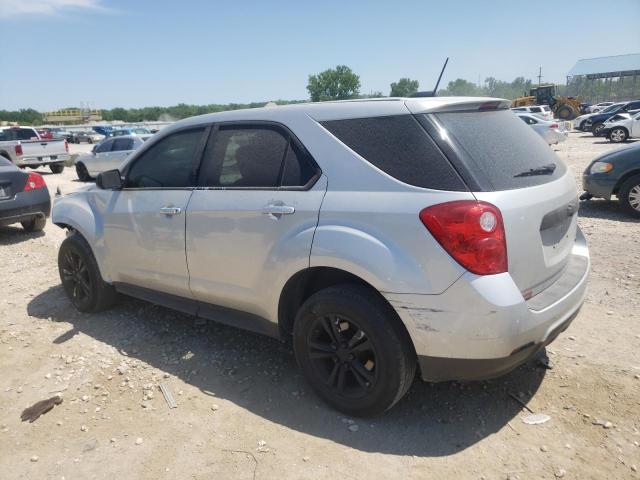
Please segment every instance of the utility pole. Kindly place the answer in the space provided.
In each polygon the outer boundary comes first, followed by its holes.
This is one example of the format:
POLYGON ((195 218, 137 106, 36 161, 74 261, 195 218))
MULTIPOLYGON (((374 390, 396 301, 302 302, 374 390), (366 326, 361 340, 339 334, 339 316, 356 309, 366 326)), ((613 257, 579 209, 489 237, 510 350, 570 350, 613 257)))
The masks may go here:
POLYGON ((541 85, 542 73, 542 68, 540 65, 539 70, 538 81, 538 85, 541 85))

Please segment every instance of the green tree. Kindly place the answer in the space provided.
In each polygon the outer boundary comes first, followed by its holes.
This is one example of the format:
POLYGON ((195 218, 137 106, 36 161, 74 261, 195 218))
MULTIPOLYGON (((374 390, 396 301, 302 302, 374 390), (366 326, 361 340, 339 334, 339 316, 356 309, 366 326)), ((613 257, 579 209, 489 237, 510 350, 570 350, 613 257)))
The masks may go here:
POLYGON ((319 101, 336 100, 352 98, 359 95, 360 81, 359 76, 354 73, 349 67, 343 65, 339 65, 334 69, 328 69, 316 75, 310 75, 308 82, 307 89, 309 92, 311 100, 315 102, 319 101))
POLYGON ((419 88, 419 82, 416 80, 412 80, 408 78, 401 78, 398 82, 394 82, 390 84, 391 89, 390 93, 390 97, 407 97, 417 92, 419 88))
POLYGON ((486 93, 479 89, 475 84, 463 79, 459 78, 449 82, 446 88, 439 91, 437 96, 486 96, 486 93))

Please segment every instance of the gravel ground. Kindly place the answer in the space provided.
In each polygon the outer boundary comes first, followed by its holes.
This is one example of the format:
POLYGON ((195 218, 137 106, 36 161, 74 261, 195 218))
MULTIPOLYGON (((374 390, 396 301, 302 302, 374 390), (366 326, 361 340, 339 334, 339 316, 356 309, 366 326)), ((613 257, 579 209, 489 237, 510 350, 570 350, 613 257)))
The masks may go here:
MULTIPOLYGON (((581 205, 579 222, 589 241, 593 265, 587 302, 574 323, 547 350, 553 369, 547 370, 532 362, 501 379, 478 383, 415 384, 405 399, 384 415, 370 419, 347 419, 320 403, 301 378, 290 349, 276 341, 216 324, 198 325, 184 315, 132 299, 124 299, 110 311, 94 315, 80 314, 69 305, 59 284, 55 256, 65 233, 50 223, 41 234, 26 234, 18 227, 0 227, 0 467, 3 478, 85 479, 90 478, 293 478, 417 478, 494 479, 567 478, 574 479, 639 478, 640 458, 640 314, 640 223, 626 216, 615 202, 595 200, 581 205), (20 422, 21 410, 56 393, 65 401, 33 423, 20 422), (529 412, 522 405, 551 419, 535 426, 522 422, 529 412), (170 410, 157 386, 165 382, 179 405, 170 410)), ((595 155, 615 147, 590 135, 571 133, 569 140, 555 149, 578 176, 595 155)), ((52 195, 59 185, 64 193, 81 186, 71 168, 56 176, 43 171, 52 195)))

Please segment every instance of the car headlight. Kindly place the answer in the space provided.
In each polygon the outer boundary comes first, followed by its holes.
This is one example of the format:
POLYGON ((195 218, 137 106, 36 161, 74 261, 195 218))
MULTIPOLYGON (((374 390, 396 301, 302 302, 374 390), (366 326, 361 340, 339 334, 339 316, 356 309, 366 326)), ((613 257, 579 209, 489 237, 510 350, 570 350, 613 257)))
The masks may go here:
POLYGON ((613 168, 613 164, 606 162, 594 162, 590 169, 590 174, 601 173, 606 173, 610 172, 613 168))

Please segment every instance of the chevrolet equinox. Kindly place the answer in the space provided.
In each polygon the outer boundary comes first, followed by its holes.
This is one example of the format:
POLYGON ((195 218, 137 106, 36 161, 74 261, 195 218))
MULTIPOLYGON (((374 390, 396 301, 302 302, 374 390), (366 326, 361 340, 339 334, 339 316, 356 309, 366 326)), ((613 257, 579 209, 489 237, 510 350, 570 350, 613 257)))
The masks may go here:
POLYGON ((62 285, 72 304, 82 312, 95 312, 111 306, 119 292, 200 317, 284 339, 290 337, 300 369, 317 394, 336 409, 352 415, 372 415, 390 408, 406 394, 417 372, 426 381, 486 379, 504 374, 531 358, 570 324, 584 300, 590 262, 586 241, 577 225, 577 192, 572 172, 532 130, 513 114, 506 99, 437 97, 330 102, 223 112, 181 120, 154 135, 116 170, 102 172, 93 185, 56 200, 51 220, 69 231, 59 250, 58 264, 62 285))

